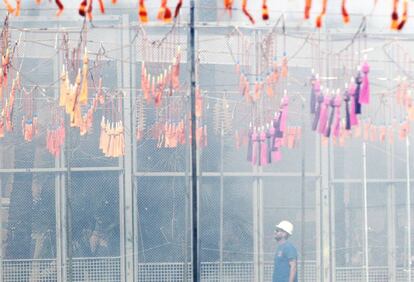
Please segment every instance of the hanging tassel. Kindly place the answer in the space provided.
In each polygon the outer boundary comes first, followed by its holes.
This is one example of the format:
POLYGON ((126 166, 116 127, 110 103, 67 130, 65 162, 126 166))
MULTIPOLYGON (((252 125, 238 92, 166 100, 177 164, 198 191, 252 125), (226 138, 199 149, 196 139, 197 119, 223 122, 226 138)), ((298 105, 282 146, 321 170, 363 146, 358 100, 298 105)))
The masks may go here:
POLYGON ((398 25, 397 29, 400 31, 402 30, 408 18, 408 0, 404 0, 403 5, 403 12, 402 19, 398 25))
POLYGON ((396 30, 398 27, 399 16, 398 13, 398 6, 399 0, 394 0, 393 3, 393 11, 391 17, 392 21, 391 22, 391 28, 392 30, 396 30))
POLYGON ((325 137, 329 138, 331 134, 332 125, 334 120, 335 110, 334 98, 332 98, 329 103, 328 107, 327 112, 328 113, 330 107, 331 111, 329 117, 329 119, 324 133, 325 137))
POLYGON ((288 74, 288 60, 286 54, 286 52, 284 52, 284 55, 282 59, 281 73, 281 77, 283 78, 287 78, 288 74))
POLYGON ((251 127, 250 128, 248 134, 248 138, 247 155, 247 161, 252 162, 253 160, 252 153, 253 155, 253 131, 251 127))
POLYGON ((341 96, 337 94, 334 100, 335 114, 333 126, 333 133, 336 138, 339 137, 340 133, 341 123, 341 96))
POLYGON ((311 89, 310 106, 310 112, 313 114, 315 114, 316 110, 317 96, 319 96, 320 92, 320 84, 319 79, 315 79, 317 78, 313 75, 311 79, 311 85, 312 85, 311 89))
POLYGON ((83 105, 87 104, 88 100, 88 56, 87 49, 85 48, 84 56, 83 59, 82 78, 82 82, 80 94, 79 98, 79 102, 82 106, 83 105))
POLYGON ((297 132, 297 128, 295 127, 291 127, 288 129, 287 146, 289 149, 293 149, 295 147, 295 143, 297 132))
POLYGON ((310 18, 310 12, 312 4, 312 0, 306 0, 305 4, 304 17, 306 20, 310 18))
POLYGON ((150 97, 150 91, 149 82, 151 79, 150 75, 147 76, 146 68, 144 63, 142 63, 141 74, 141 85, 144 97, 146 102, 149 103, 150 103, 151 98, 150 97))
POLYGON ((274 134, 274 129, 272 126, 269 130, 269 125, 266 134, 266 142, 267 162, 268 164, 272 163, 272 138, 274 134))
POLYGON ((174 18, 177 18, 180 12, 181 6, 182 8, 183 0, 179 0, 176 6, 174 14, 174 18))
POLYGON ((287 123, 288 109, 289 99, 287 95, 285 94, 286 95, 282 98, 281 107, 281 115, 280 126, 280 130, 282 133, 286 132, 287 127, 287 123))
POLYGON ((258 135, 256 131, 255 129, 252 135, 252 164, 255 165, 257 164, 259 151, 258 148, 259 147, 258 140, 258 135))
POLYGON ((269 74, 266 78, 266 92, 268 97, 273 97, 274 95, 272 84, 272 79, 270 75, 269 74))
POLYGON ((255 90, 254 95, 254 100, 257 101, 260 99, 261 93, 261 82, 258 82, 257 80, 255 81, 254 90, 255 88, 254 92, 255 90))
POLYGON ((105 148, 105 142, 104 144, 105 139, 104 134, 105 136, 105 131, 106 125, 105 118, 106 117, 102 116, 101 122, 100 126, 101 124, 101 129, 99 143, 99 149, 102 150, 105 148))
POLYGON ((276 162, 281 160, 282 155, 281 154, 281 145, 282 139, 278 138, 277 138, 273 148, 272 151, 272 160, 276 161, 276 162))
POLYGON ((322 104, 321 105, 321 110, 319 120, 319 128, 318 132, 323 135, 326 129, 327 124, 328 120, 328 115, 330 100, 330 98, 326 95, 322 104))
POLYGON ((67 92, 70 91, 66 88, 68 87, 66 79, 66 72, 64 64, 62 70, 60 87, 59 102, 59 106, 63 106, 62 107, 66 105, 66 100, 67 92))
POLYGON ((296 139, 295 143, 298 144, 301 142, 302 138, 302 127, 299 127, 299 125, 296 129, 296 134, 295 139, 296 139))
POLYGON ((312 130, 315 132, 318 126, 320 116, 323 102, 324 101, 324 97, 322 93, 321 93, 316 97, 317 99, 316 108, 314 118, 312 125, 312 130))
POLYGON ((160 7, 158 12, 157 19, 164 21, 166 23, 167 23, 171 22, 172 18, 172 15, 170 10, 167 5, 167 0, 162 0, 161 3, 161 7, 160 7))
POLYGON ((5 128, 4 119, 2 118, 0 118, 0 138, 3 138, 5 135, 5 128))
POLYGON ((242 10, 243 12, 248 18, 252 24, 255 24, 255 21, 251 14, 248 12, 247 7, 247 0, 242 0, 242 10))
POLYGON ((358 125, 358 119, 356 113, 356 95, 355 97, 356 89, 355 85, 352 81, 349 87, 348 92, 350 96, 351 101, 350 118, 350 123, 351 127, 354 126, 358 125))
POLYGON ((260 139, 261 151, 260 164, 263 166, 268 164, 267 159, 268 158, 267 151, 266 134, 266 133, 264 130, 264 128, 260 134, 260 139))
POLYGON ((365 61, 362 67, 363 76, 362 81, 362 86, 360 91, 359 102, 361 104, 369 104, 370 100, 370 87, 369 82, 368 75, 370 68, 367 62, 368 61, 365 61))
POLYGON ((202 117, 203 111, 203 99, 201 94, 200 89, 198 86, 196 89, 196 99, 195 103, 196 109, 195 114, 197 118, 198 118, 202 117))
POLYGON ((239 131, 237 130, 235 130, 234 137, 235 139, 236 149, 239 150, 242 144, 241 145, 242 141, 240 137, 239 131))
POLYGON ((124 156, 125 154, 125 143, 124 128, 121 120, 120 123, 118 130, 119 139, 118 148, 118 157, 124 156))
POLYGON ((267 0, 263 0, 262 5, 262 19, 265 21, 269 19, 269 13, 267 4, 267 0))
POLYGON ((277 139, 283 137, 283 133, 280 130, 280 118, 281 114, 280 112, 277 114, 275 114, 275 117, 272 122, 273 133, 272 138, 272 149, 273 151, 277 149, 276 145, 277 141, 277 139))
POLYGON ((157 108, 161 105, 162 91, 162 89, 160 85, 161 83, 162 77, 158 77, 157 79, 157 83, 155 87, 154 96, 154 103, 157 108))
POLYGON ((379 130, 379 138, 380 142, 385 142, 386 138, 386 135, 387 131, 385 126, 381 126, 379 130))
POLYGON ((345 118, 345 128, 346 130, 350 130, 351 128, 350 109, 350 105, 349 104, 351 98, 348 92, 348 90, 345 90, 344 96, 345 106, 346 117, 345 118))
POLYGON ((10 60, 9 55, 10 57, 10 49, 8 48, 7 47, 6 52, 2 57, 2 87, 7 87, 8 83, 8 72, 10 60))
POLYGON ((343 21, 346 24, 350 23, 349 22, 349 15, 346 8, 346 0, 342 0, 341 9, 343 21))
POLYGON ((355 79, 356 86, 354 94, 355 106, 355 112, 356 114, 360 114, 362 113, 361 108, 360 98, 361 92, 362 77, 360 71, 358 71, 358 73, 355 79))
POLYGON ((177 49, 177 53, 174 59, 173 58, 172 75, 171 73, 172 85, 173 89, 178 90, 179 90, 180 84, 180 79, 179 81, 180 75, 180 63, 181 53, 180 46, 178 46, 177 49))
POLYGON ((273 72, 272 79, 274 83, 277 83, 279 79, 279 69, 278 64, 276 58, 274 58, 273 66, 272 68, 273 72))
POLYGON ((322 20, 326 13, 327 4, 327 0, 321 0, 323 1, 322 4, 322 10, 320 14, 318 16, 316 20, 316 26, 317 28, 321 28, 322 26, 322 20))

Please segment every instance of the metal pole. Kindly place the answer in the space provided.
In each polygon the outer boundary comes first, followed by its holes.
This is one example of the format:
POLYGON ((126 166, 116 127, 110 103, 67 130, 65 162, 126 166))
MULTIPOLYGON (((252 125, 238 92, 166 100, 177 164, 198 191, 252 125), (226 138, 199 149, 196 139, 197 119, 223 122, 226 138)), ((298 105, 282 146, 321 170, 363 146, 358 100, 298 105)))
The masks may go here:
POLYGON ((221 129, 220 150, 220 248, 219 246, 220 250, 219 249, 220 255, 219 278, 220 282, 224 278, 222 277, 223 271, 223 244, 224 230, 223 232, 224 226, 224 177, 223 175, 224 165, 223 161, 224 157, 223 158, 224 150, 224 142, 223 138, 224 134, 223 122, 222 121, 221 129))
POLYGON ((363 193, 364 221, 364 253, 365 257, 364 261, 365 265, 365 281, 368 282, 369 280, 369 266, 368 245, 368 223, 367 202, 367 170, 366 149, 366 144, 367 143, 363 142, 363 193))
POLYGON ((66 271, 67 269, 67 281, 70 282, 72 281, 72 228, 71 230, 72 224, 72 220, 71 197, 71 170, 70 165, 71 167, 70 161, 71 151, 70 153, 71 147, 71 139, 70 141, 71 136, 70 133, 69 120, 66 114, 65 117, 65 125, 66 137, 65 148, 66 153, 65 157, 66 167, 66 179, 65 177, 66 182, 65 184, 66 190, 64 194, 64 200, 66 216, 65 232, 66 234, 66 261, 63 263, 67 265, 66 271))
POLYGON ((300 251, 301 259, 301 276, 300 280, 304 282, 305 272, 305 265, 304 261, 305 257, 304 253, 305 251, 305 213, 305 207, 306 201, 305 197, 306 179, 305 154, 306 150, 305 129, 305 121, 304 117, 305 109, 305 103, 306 102, 302 101, 302 112, 301 119, 302 127, 301 160, 301 253, 300 251))
POLYGON ((2 237, 3 231, 3 217, 4 219, 3 212, 3 208, 2 204, 3 200, 3 191, 2 187, 3 187, 2 183, 0 181, 0 281, 4 281, 3 278, 3 235, 2 237))
POLYGON ((200 281, 200 271, 199 248, 198 223, 198 200, 197 177, 197 149, 196 130, 195 99, 196 86, 195 73, 195 63, 196 65, 195 56, 195 0, 190 0, 190 20, 188 37, 189 55, 188 53, 189 58, 188 62, 190 65, 190 83, 191 87, 190 91, 191 109, 191 154, 192 188, 191 194, 192 198, 192 268, 193 272, 192 273, 193 281, 196 282, 200 281))
POLYGON ((410 174, 410 143, 409 136, 407 136, 406 141, 406 175, 407 179, 406 186, 407 210, 407 267, 408 281, 411 281, 411 275, 412 277, 411 268, 411 263, 412 265, 411 258, 411 195, 410 174))

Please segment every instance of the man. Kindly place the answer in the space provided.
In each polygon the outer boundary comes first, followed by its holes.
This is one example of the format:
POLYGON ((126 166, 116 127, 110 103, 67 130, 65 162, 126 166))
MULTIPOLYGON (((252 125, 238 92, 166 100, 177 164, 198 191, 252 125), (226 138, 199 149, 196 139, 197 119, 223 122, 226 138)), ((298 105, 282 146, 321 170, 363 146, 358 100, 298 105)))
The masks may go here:
POLYGON ((288 241, 288 237, 292 235, 293 227, 292 223, 288 221, 281 221, 276 227, 274 236, 278 243, 274 261, 273 282, 297 282, 297 251, 295 247, 288 241))

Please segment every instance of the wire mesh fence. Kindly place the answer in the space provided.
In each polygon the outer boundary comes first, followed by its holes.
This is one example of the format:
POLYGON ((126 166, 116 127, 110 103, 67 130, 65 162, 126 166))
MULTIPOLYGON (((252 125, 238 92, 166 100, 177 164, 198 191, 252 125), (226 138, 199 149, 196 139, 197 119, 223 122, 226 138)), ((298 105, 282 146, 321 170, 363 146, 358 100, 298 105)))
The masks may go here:
MULTIPOLYGON (((42 282, 57 281, 56 276, 56 261, 51 260, 7 260, 3 261, 3 282, 9 282, 27 281, 42 282)), ((84 281, 103 281, 107 282, 114 281, 121 281, 120 262, 120 257, 106 257, 104 258, 80 258, 74 259, 73 268, 73 281, 79 282, 84 281)), ((215 262, 202 263, 201 268, 201 277, 202 281, 211 282, 221 281, 230 282, 235 281, 245 282, 254 280, 254 268, 252 262, 240 262, 234 261, 221 263, 215 262)), ((145 281, 149 282, 162 281, 186 281, 185 277, 187 276, 187 281, 191 280, 191 265, 182 263, 141 263, 137 265, 138 269, 138 281, 145 281)), ((336 281, 343 282, 349 281, 354 282, 364 281, 364 269, 360 267, 338 267, 336 270, 336 281)), ((372 267, 369 271, 369 281, 378 282, 382 282, 389 281, 389 275, 386 267, 372 267)), ((304 264, 305 270, 305 279, 299 277, 300 281, 309 282, 317 282, 315 262, 308 262, 304 264)), ((265 271, 265 281, 271 281, 273 267, 273 263, 266 263, 264 267, 265 271)), ((397 268, 397 277, 396 281, 400 282, 407 281, 406 273, 406 269, 401 268, 397 268)), ((299 262, 299 274, 303 265, 299 262)))

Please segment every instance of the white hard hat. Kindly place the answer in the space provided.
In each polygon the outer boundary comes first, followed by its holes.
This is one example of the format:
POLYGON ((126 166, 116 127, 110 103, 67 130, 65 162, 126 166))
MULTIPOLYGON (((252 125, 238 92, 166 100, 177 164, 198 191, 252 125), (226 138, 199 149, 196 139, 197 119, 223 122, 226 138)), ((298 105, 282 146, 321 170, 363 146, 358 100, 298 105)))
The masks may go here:
POLYGON ((277 226, 276 224, 276 228, 277 228, 281 229, 286 232, 290 235, 292 235, 293 229, 293 224, 291 222, 287 221, 281 221, 277 226))

